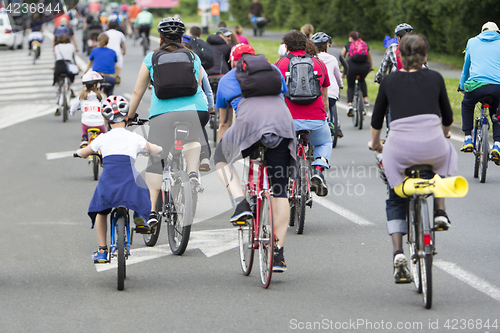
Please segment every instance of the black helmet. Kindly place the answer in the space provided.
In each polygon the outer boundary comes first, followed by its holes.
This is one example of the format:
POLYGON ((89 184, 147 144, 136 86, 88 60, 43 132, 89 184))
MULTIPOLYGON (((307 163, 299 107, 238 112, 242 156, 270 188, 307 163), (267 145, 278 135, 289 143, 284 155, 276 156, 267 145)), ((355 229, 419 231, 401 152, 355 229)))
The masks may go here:
POLYGON ((177 39, 182 38, 185 31, 185 26, 183 22, 179 19, 172 17, 168 17, 163 19, 162 19, 158 26, 157 30, 161 35, 173 40, 177 39))
POLYGON ((401 23, 403 24, 399 24, 395 29, 395 36, 398 37, 402 37, 407 33, 412 32, 413 30, 412 26, 406 23, 401 23))
POLYGON ((331 42, 331 37, 325 33, 323 32, 316 32, 310 39, 311 41, 316 44, 322 44, 331 42))

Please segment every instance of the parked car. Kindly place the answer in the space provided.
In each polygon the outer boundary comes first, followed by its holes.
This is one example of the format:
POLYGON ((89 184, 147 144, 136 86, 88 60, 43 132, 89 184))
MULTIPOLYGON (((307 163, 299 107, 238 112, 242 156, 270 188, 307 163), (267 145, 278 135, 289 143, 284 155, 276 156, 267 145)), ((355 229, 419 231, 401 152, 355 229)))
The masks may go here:
POLYGON ((11 21, 8 15, 5 11, 5 9, 0 9, 0 46, 5 46, 10 49, 19 48, 19 49, 23 48, 23 33, 22 28, 11 23, 11 21))

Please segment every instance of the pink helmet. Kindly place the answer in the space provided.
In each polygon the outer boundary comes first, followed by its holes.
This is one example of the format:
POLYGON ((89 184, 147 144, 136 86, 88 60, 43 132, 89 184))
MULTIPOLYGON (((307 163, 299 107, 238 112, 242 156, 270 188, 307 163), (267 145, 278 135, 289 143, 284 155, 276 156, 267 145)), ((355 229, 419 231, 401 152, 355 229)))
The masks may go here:
POLYGON ((94 71, 88 71, 82 78, 82 83, 86 85, 93 85, 99 82, 101 82, 103 81, 103 77, 98 73, 94 71))
POLYGON ((124 121, 128 113, 129 108, 129 104, 127 100, 122 96, 112 95, 107 98, 103 103, 103 109, 102 114, 105 119, 112 123, 116 123, 124 121))

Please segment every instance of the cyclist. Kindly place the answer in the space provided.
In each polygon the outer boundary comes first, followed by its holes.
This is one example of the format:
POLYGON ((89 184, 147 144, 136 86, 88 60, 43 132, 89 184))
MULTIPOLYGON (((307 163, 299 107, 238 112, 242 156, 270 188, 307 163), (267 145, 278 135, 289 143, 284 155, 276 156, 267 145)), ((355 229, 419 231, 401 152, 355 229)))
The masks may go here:
POLYGON ((135 25, 135 26, 138 30, 139 34, 139 36, 142 36, 142 33, 145 33, 146 40, 143 42, 146 42, 149 49, 149 38, 150 30, 153 25, 153 15, 148 10, 148 8, 144 7, 140 13, 136 16, 135 25))
POLYGON ((123 65, 123 57, 126 53, 126 39, 124 35, 121 31, 117 30, 119 26, 118 22, 113 20, 109 22, 109 29, 105 32, 109 39, 108 48, 114 50, 117 56, 116 72, 117 78, 117 84, 119 84, 118 79, 122 69, 123 65))
POLYGON ((55 46, 57 42, 57 37, 58 37, 63 34, 65 34, 69 35, 71 42, 74 44, 75 48, 75 52, 78 52, 78 47, 74 33, 73 29, 68 25, 68 20, 66 17, 62 17, 59 22, 59 26, 55 29, 54 33, 53 46, 55 46))
MULTIPOLYGON (((321 95, 315 101, 310 104, 300 104, 290 101, 287 97, 286 102, 293 117, 296 131, 303 130, 309 130, 312 132, 306 136, 314 147, 313 173, 311 177, 312 190, 319 196, 326 196, 328 192, 326 181, 323 174, 324 170, 329 168, 329 161, 331 156, 332 144, 330 129, 326 120, 326 115, 329 110, 328 105, 328 88, 330 81, 325 64, 320 60, 313 57, 314 67, 314 71, 318 73, 321 87, 321 95)), ((292 57, 304 57, 306 53, 306 46, 308 39, 304 34, 297 30, 292 30, 283 36, 283 40, 288 54, 289 55, 278 60, 276 64, 284 77, 289 70, 288 67, 292 57)))
POLYGON ((262 27, 259 27, 258 20, 261 18, 265 18, 265 15, 263 7, 259 0, 252 0, 254 1, 250 4, 248 16, 252 24, 254 35, 256 37, 258 32, 262 37, 263 31, 262 27))
MULTIPOLYGON (((492 22, 488 22, 483 25, 480 34, 473 38, 469 39, 465 52, 465 60, 460 81, 460 88, 465 90, 464 97, 462 103, 462 129, 465 134, 464 142, 460 150, 464 152, 472 152, 473 146, 471 132, 473 128, 473 123, 474 107, 481 97, 488 95, 494 98, 494 102, 490 105, 490 115, 494 116, 497 112, 499 104, 500 94, 500 32, 496 24, 492 22)), ((500 165, 500 124, 497 122, 493 122, 493 134, 494 144, 491 153, 492 160, 498 165, 500 165)))
POLYGON ((230 45, 232 32, 226 28, 222 27, 217 30, 215 34, 211 35, 207 38, 207 42, 212 49, 213 50, 214 66, 207 70, 207 75, 218 75, 227 73, 229 70, 228 63, 230 58, 231 47, 230 45))
POLYGON ((43 22, 44 24, 43 19, 39 13, 34 13, 30 24, 30 31, 28 35, 28 39, 29 55, 31 55, 32 47, 32 43, 33 41, 37 41, 40 43, 42 43, 44 39, 43 33, 44 31, 43 22))
MULTIPOLYGON (((339 66, 338 60, 332 55, 327 52, 329 48, 331 41, 331 37, 323 32, 318 32, 311 37, 311 41, 313 41, 319 51, 318 58, 324 62, 327 68, 329 79, 330 77, 330 85, 328 88, 328 97, 330 112, 330 116, 329 118, 331 122, 333 118, 333 108, 335 104, 339 97, 339 90, 343 88, 343 83, 340 71, 339 66)), ((339 130, 338 136, 343 138, 343 135, 339 123, 338 132, 339 130)), ((330 121, 329 126, 333 132, 333 125, 330 121)))
POLYGON ((91 69, 104 77, 103 83, 104 82, 110 85, 103 88, 104 93, 108 96, 113 94, 114 87, 116 83, 116 71, 117 55, 115 51, 107 47, 109 41, 109 37, 105 33, 101 33, 98 37, 98 43, 99 47, 93 49, 89 57, 89 61, 85 73, 86 73, 91 69))
MULTIPOLYGON (((153 84, 153 91, 149 116, 150 120, 150 126, 149 137, 150 141, 162 146, 165 154, 169 153, 174 143, 174 130, 164 130, 170 128, 173 123, 177 121, 190 122, 191 126, 184 150, 190 181, 195 183, 199 182, 197 172, 200 153, 200 144, 197 140, 202 134, 202 129, 209 120, 208 107, 201 86, 201 61, 197 55, 190 52, 194 59, 195 78, 198 83, 196 93, 190 96, 177 97, 166 99, 161 99, 156 96, 156 88, 153 84)), ((180 20, 172 17, 168 17, 159 22, 157 29, 160 35, 160 50, 171 52, 179 50, 182 37, 185 31, 185 24, 180 20)), ((133 118, 139 105, 140 101, 154 76, 155 67, 153 67, 153 51, 144 58, 131 100, 129 114, 129 118, 133 118)), ((161 185, 163 172, 160 160, 154 160, 148 164, 145 177, 150 190, 151 204, 151 213, 149 217, 149 226, 155 226, 158 222, 158 217, 155 211, 156 203, 161 185)), ((194 74, 191 72, 181 73, 185 76, 194 74)), ((181 75, 176 73, 176 80, 181 75)))
MULTIPOLYGON (((83 32, 84 30, 83 36, 83 40, 85 51, 95 47, 94 39, 96 39, 99 34, 103 32, 103 26, 99 18, 98 12, 90 11, 88 16, 84 21, 83 32)), ((90 53, 90 51, 87 52, 90 53)))
POLYGON ((368 74, 373 68, 371 52, 366 42, 362 41, 360 33, 356 31, 352 31, 349 35, 349 42, 344 47, 342 51, 342 56, 346 57, 349 54, 348 62, 349 66, 349 70, 347 74, 347 80, 348 88, 347 92, 348 114, 349 117, 354 117, 352 104, 354 95, 355 84, 357 77, 359 77, 358 81, 359 87, 363 95, 364 104, 367 108, 369 106, 367 86, 365 79, 368 74), (361 47, 355 47, 358 43, 361 47))
POLYGON ((406 23, 403 23, 398 25, 395 29, 395 37, 397 38, 397 42, 390 45, 386 50, 380 66, 374 78, 374 82, 381 83, 385 75, 389 70, 389 73, 397 70, 398 58, 397 52, 399 47, 399 43, 401 39, 405 34, 414 32, 412 26, 406 23))
POLYGON ((127 14, 127 32, 129 36, 132 36, 133 29, 135 29, 135 23, 137 15, 140 13, 141 9, 136 3, 134 0, 128 9, 127 14))
MULTIPOLYGON (((75 58, 75 48, 70 39, 69 35, 65 34, 61 34, 57 39, 57 44, 54 49, 55 61, 53 85, 57 84, 56 97, 56 105, 59 105, 59 101, 61 92, 61 85, 57 83, 59 83, 61 79, 61 74, 65 74, 68 76, 70 85, 74 82, 75 75, 67 71, 67 62, 76 63, 75 58)), ((59 106, 57 106, 55 114, 57 116, 61 115, 60 114, 59 106)))
POLYGON ((69 114, 74 115, 80 108, 82 112, 81 123, 82 121, 82 140, 80 146, 82 148, 88 145, 88 137, 87 130, 90 128, 98 128, 101 133, 105 133, 106 129, 103 116, 102 118, 102 104, 107 97, 99 90, 100 84, 103 80, 102 76, 96 72, 92 71, 88 71, 82 78, 82 82, 86 87, 81 91, 72 105, 69 114))
POLYGON ((133 160, 135 160, 139 151, 144 149, 153 154, 159 154, 162 148, 147 141, 141 135, 125 130, 129 105, 125 98, 118 96, 110 96, 103 104, 103 115, 111 129, 108 133, 100 135, 86 147, 77 150, 78 157, 87 158, 90 154, 100 151, 103 159, 103 172, 99 180, 88 209, 88 214, 92 222, 92 228, 96 225, 99 248, 94 254, 94 263, 108 263, 107 235, 107 216, 114 207, 124 206, 134 211, 134 221, 138 229, 151 230, 145 220, 149 214, 150 202, 149 195, 146 184, 135 168, 133 160))
MULTIPOLYGON (((238 117, 232 125, 225 133, 214 152, 214 162, 219 177, 226 186, 237 205, 235 210, 230 220, 232 223, 252 216, 250 206, 241 187, 241 182, 232 164, 241 152, 244 157, 249 156, 255 148, 255 144, 261 141, 268 149, 265 154, 273 196, 272 200, 275 231, 278 241, 278 250, 274 258, 274 272, 284 272, 286 268, 283 252, 290 211, 286 191, 288 180, 288 166, 296 164, 296 147, 294 125, 289 111, 281 96, 277 95, 242 98, 240 85, 236 77, 236 64, 240 59, 248 54, 252 55, 256 53, 250 45, 238 44, 232 48, 231 57, 231 64, 233 68, 219 81, 219 91, 217 95, 216 105, 221 110, 225 109, 230 105, 237 111, 238 117)), ((285 93, 287 88, 284 80, 281 76, 282 84, 282 89, 285 93)))
MULTIPOLYGON (((433 166, 433 171, 441 175, 452 175, 457 173, 457 154, 449 139, 453 115, 442 76, 437 72, 422 68, 428 49, 427 41, 424 36, 408 34, 401 41, 400 46, 403 68, 388 75, 381 83, 373 112, 371 126, 371 140, 368 144, 369 148, 383 154, 383 164, 389 187, 389 197, 386 202, 387 230, 392 239, 393 247, 394 279, 396 283, 411 283, 411 277, 407 265, 407 260, 403 252, 403 235, 408 233, 407 214, 408 199, 401 198, 396 195, 393 188, 403 183, 405 169, 417 164, 429 164, 433 166), (391 130, 384 144, 381 143, 380 136, 386 109, 391 104, 391 130)), ((444 198, 434 200, 434 226, 446 229, 450 227, 450 222, 445 211, 444 198)))

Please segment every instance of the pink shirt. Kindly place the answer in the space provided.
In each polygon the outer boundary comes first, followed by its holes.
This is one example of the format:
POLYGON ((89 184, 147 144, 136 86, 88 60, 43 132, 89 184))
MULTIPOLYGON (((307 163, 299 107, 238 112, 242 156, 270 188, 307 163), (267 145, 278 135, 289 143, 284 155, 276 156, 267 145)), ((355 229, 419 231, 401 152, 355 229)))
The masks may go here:
MULTIPOLYGON (((326 114, 322 96, 320 96, 312 103, 303 105, 294 103, 286 99, 286 102, 293 118, 293 119, 326 120, 326 114)), ((330 87, 330 81, 325 64, 320 60, 318 58, 312 57, 315 64, 314 70, 322 77, 319 78, 321 87, 330 87)), ((285 56, 277 61, 275 65, 279 68, 282 73, 283 77, 286 77, 286 73, 288 70, 288 66, 290 59, 285 56)), ((302 56, 306 54, 306 52, 302 50, 298 51, 292 51, 288 53, 297 56, 302 56)))
POLYGON ((244 37, 246 36, 236 34, 237 40, 238 38, 239 43, 241 43, 245 44, 250 45, 249 41, 248 41, 247 37, 244 37))

